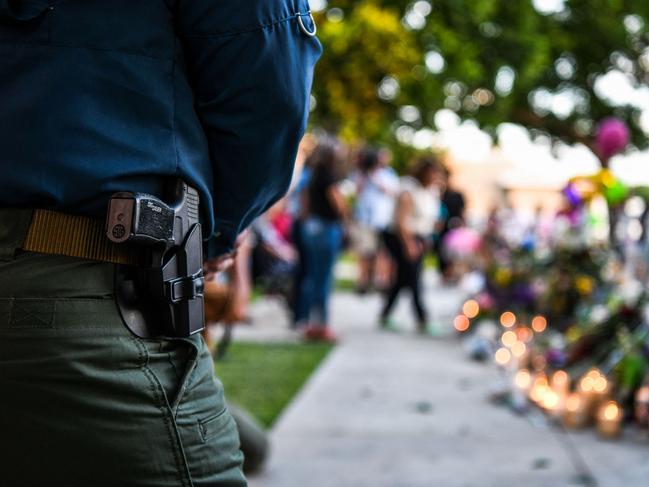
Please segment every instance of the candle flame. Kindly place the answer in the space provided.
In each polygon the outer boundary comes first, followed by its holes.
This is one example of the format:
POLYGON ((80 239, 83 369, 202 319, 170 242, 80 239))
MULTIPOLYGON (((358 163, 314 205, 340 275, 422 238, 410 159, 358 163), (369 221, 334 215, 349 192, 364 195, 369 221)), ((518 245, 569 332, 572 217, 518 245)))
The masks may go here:
POLYGON ((512 331, 506 331, 502 336, 501 341, 504 346, 509 347, 513 346, 516 343, 517 339, 516 333, 512 331))
POLYGON ((533 338, 533 332, 527 327, 519 327, 516 332, 519 340, 523 342, 530 342, 533 338))
POLYGON ((606 391, 608 387, 608 383, 606 378, 603 376, 601 376, 594 380, 593 387, 594 391, 598 393, 602 393, 606 391))
POLYGON ((547 390, 549 389, 547 377, 543 374, 538 374, 534 380, 533 386, 530 392, 530 397, 534 402, 539 403, 542 401, 547 390))
POLYGON ((614 402, 610 402, 605 405, 603 413, 603 419, 610 421, 617 419, 619 417, 620 411, 619 406, 614 402))
POLYGON ((455 329, 459 332, 467 332, 470 327, 470 321, 468 317, 464 315, 460 315, 456 317, 454 321, 454 325, 455 329))
POLYGON ((590 392, 592 391, 594 386, 594 382, 595 382, 593 378, 589 376, 588 376, 581 378, 580 385, 580 389, 585 392, 590 392))
POLYGON ((550 410, 554 409, 558 406, 559 402, 559 398, 558 394, 551 389, 547 388, 544 393, 542 400, 543 407, 550 410))
POLYGON ((511 354, 509 350, 505 348, 501 348, 496 352, 495 357, 496 362, 500 365, 506 365, 511 359, 511 354))
POLYGON ((601 376, 601 372, 596 368, 593 368, 592 370, 591 368, 587 374, 587 377, 589 377, 595 380, 601 376))
POLYGON ((530 392, 530 398, 536 403, 538 403, 542 401, 545 390, 544 386, 539 386, 535 385, 530 392))
POLYGON ((540 333, 541 333, 546 330, 547 326, 547 320, 545 317, 541 316, 537 316, 533 318, 532 323, 532 328, 535 332, 540 333))
POLYGON ((515 357, 519 358, 523 356, 526 352, 527 348, 525 344, 523 342, 517 341, 512 347, 512 353, 515 357))
POLYGON ((515 314, 509 311, 507 311, 502 314, 500 318, 500 322, 503 327, 510 328, 515 325, 516 321, 516 317, 515 314))
POLYGON ((575 412, 579 410, 581 406, 581 400, 580 396, 576 393, 571 393, 573 394, 570 394, 566 402, 566 409, 571 412, 575 412))
POLYGON ((479 303, 475 300, 470 300, 463 304, 463 313, 469 318, 474 318, 478 316, 480 309, 479 303))
POLYGON ((568 373, 562 370, 558 370, 560 371, 555 372, 552 377, 552 384, 559 387, 565 387, 569 382, 569 378, 568 373))
POLYGON ((531 382, 531 376, 530 372, 526 369, 521 369, 523 370, 518 371, 515 377, 515 384, 518 388, 522 389, 526 389, 530 386, 531 382))

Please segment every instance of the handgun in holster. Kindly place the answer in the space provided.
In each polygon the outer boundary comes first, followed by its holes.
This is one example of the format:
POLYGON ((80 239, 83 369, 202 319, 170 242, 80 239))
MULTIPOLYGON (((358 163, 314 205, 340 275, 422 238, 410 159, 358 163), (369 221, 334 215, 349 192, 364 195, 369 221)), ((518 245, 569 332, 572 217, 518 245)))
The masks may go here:
POLYGON ((179 180, 170 185, 165 201, 149 194, 125 192, 116 193, 110 198, 106 225, 106 235, 114 243, 130 246, 143 256, 143 266, 119 266, 116 275, 116 299, 123 319, 131 331, 142 338, 159 337, 188 337, 204 329, 203 265, 201 225, 199 221, 199 197, 197 191, 179 180))

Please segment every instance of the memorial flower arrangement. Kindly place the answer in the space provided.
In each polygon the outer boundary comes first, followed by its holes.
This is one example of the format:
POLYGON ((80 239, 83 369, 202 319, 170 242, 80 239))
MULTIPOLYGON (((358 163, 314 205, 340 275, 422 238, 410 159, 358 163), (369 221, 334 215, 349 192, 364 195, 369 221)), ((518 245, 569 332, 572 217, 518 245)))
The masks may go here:
MULTIPOLYGON (((500 236, 498 225, 490 221, 482 239, 483 287, 465 302, 455 321, 455 329, 463 337, 469 356, 479 360, 493 360, 505 374, 507 386, 495 394, 521 414, 536 408, 568 428, 582 428, 593 425, 602 437, 615 438, 621 435, 624 423, 633 424, 647 435, 649 431, 649 294, 646 290, 646 264, 634 266, 614 238, 595 240, 588 237, 594 221, 588 213, 589 204, 599 197, 613 217, 620 215, 630 197, 642 198, 647 209, 646 188, 628 188, 609 171, 607 161, 626 146, 629 137, 626 127, 614 118, 600 124, 595 145, 603 163, 603 169, 595 175, 572 179, 564 190, 566 205, 555 221, 555 227, 561 231, 542 249, 524 239, 513 244, 500 236)), ((612 218, 607 224, 614 228, 616 221, 612 218)))

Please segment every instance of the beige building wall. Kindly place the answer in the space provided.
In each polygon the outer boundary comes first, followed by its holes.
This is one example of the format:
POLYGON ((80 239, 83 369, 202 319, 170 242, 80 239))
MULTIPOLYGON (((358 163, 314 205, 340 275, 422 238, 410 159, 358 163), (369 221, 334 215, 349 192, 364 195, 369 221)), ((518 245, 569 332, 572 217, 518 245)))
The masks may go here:
POLYGON ((517 210, 526 213, 535 212, 537 208, 541 208, 543 213, 547 215, 555 214, 562 205, 563 199, 561 195, 562 184, 558 184, 551 177, 541 178, 536 175, 527 175, 520 170, 516 171, 514 164, 504 159, 496 148, 489 159, 479 163, 471 162, 465 162, 448 158, 444 162, 452 171, 452 183, 454 187, 464 193, 467 203, 467 212, 470 219, 475 220, 482 220, 487 216, 492 208, 507 203, 517 210))

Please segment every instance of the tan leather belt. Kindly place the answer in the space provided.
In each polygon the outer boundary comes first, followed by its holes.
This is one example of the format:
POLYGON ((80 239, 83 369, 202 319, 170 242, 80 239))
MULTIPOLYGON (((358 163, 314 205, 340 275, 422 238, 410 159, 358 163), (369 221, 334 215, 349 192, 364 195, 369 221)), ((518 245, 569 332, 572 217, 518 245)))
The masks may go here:
POLYGON ((103 220, 39 209, 34 211, 33 216, 22 249, 26 251, 75 257, 90 260, 129 265, 142 265, 143 258, 142 253, 127 245, 120 245, 112 243, 105 235, 105 224, 103 220))

